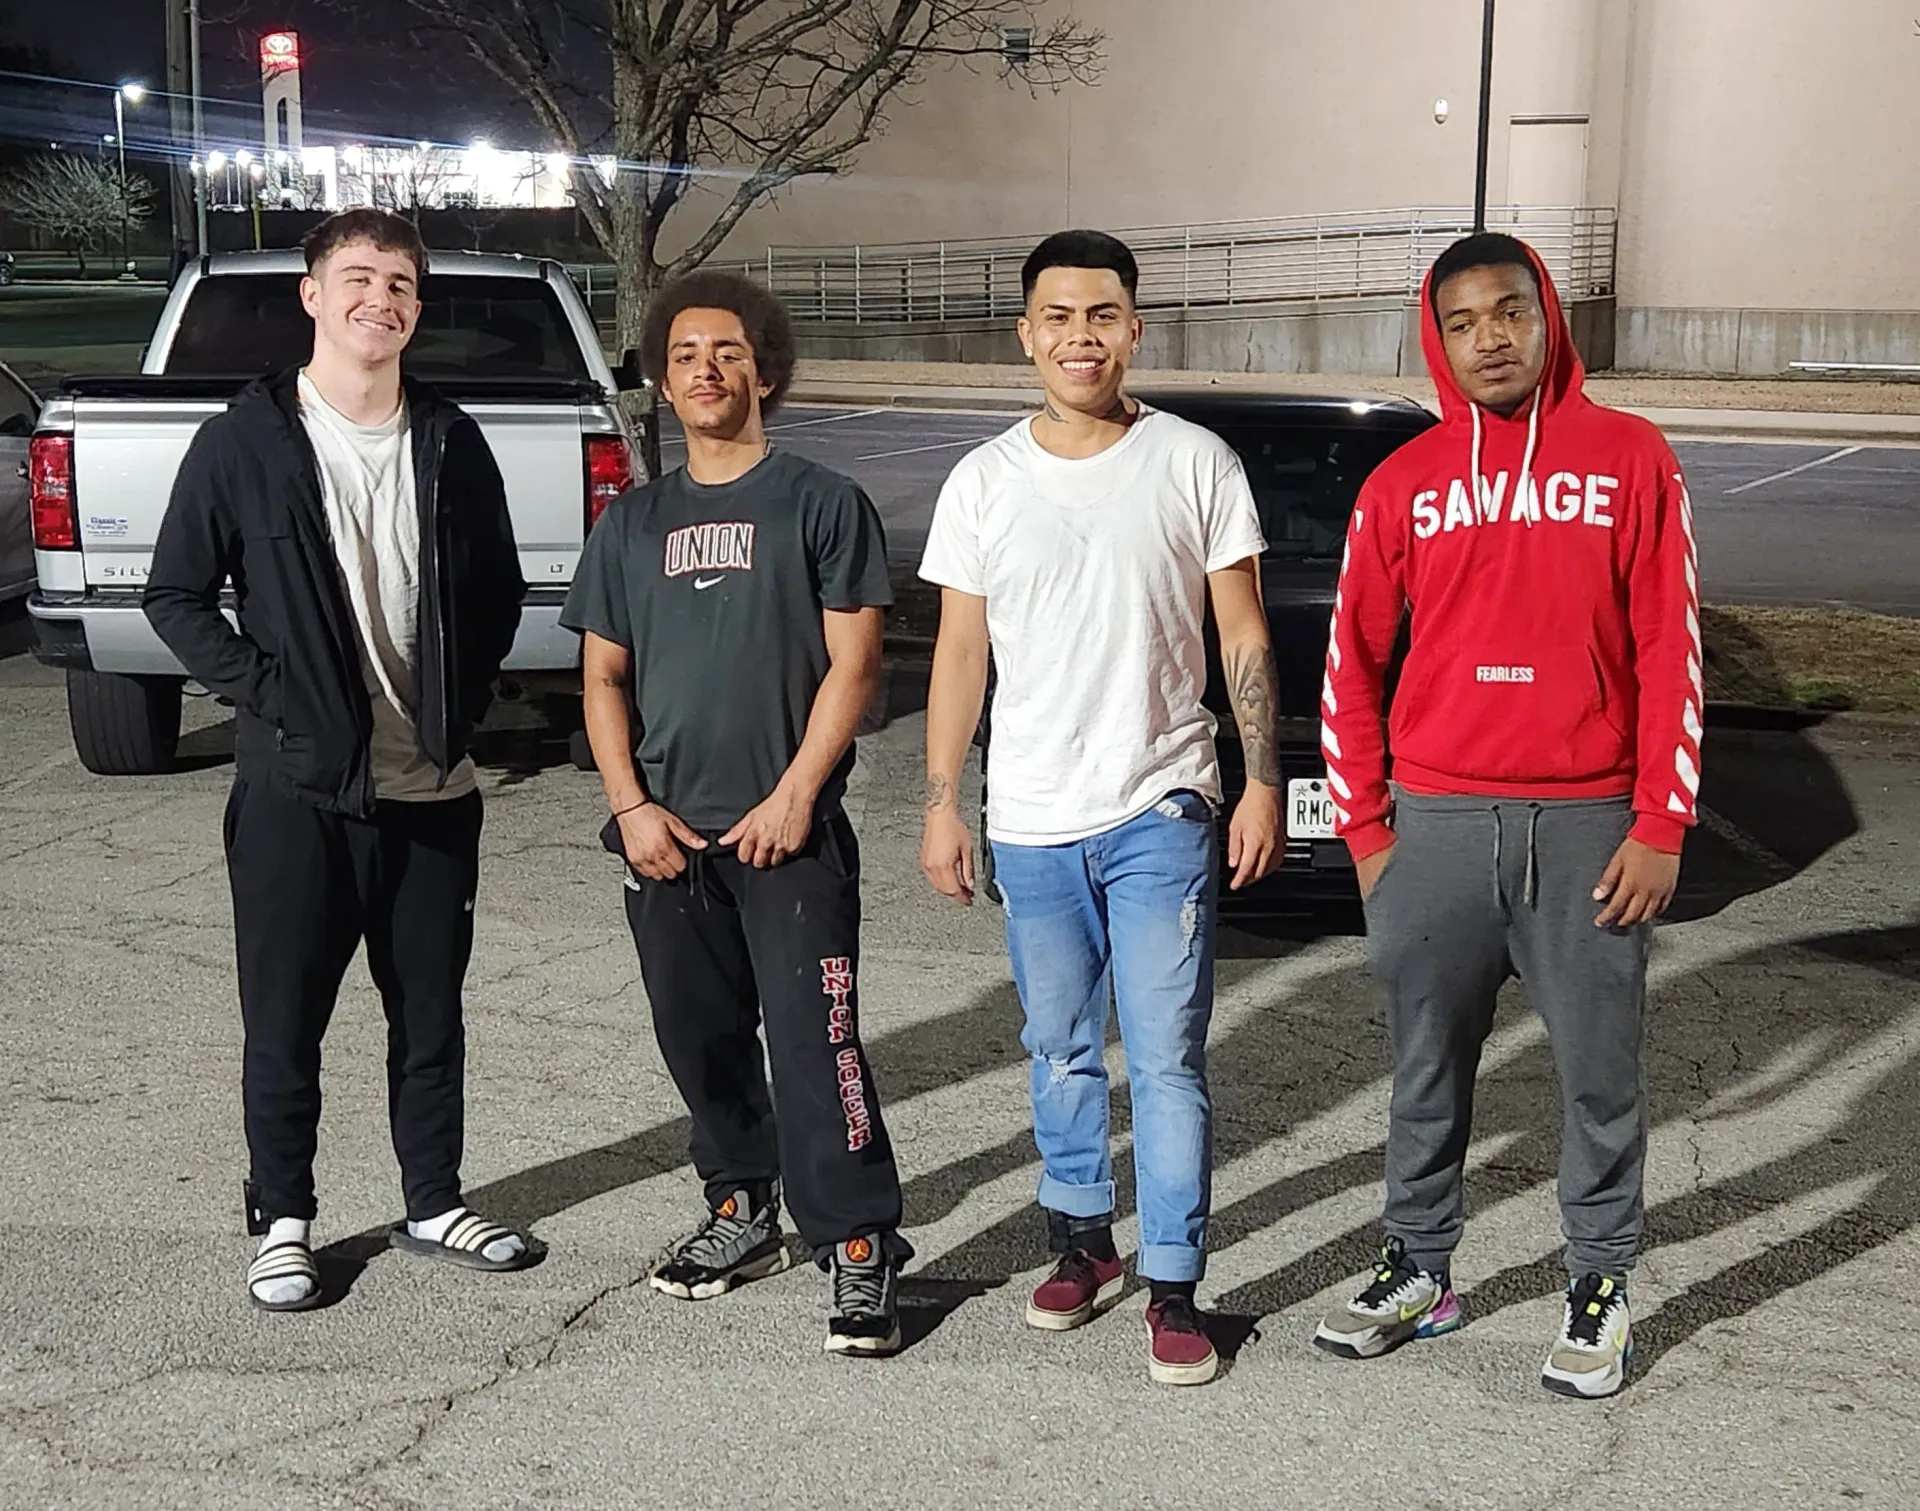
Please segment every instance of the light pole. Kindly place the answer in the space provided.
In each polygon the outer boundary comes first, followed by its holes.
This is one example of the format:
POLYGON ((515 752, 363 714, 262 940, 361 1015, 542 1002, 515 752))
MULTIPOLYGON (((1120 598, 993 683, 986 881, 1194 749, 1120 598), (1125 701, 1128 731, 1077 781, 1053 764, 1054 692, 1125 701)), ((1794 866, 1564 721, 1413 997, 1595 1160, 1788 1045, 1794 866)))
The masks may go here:
POLYGON ((123 83, 115 90, 114 99, 116 131, 115 136, 118 151, 121 210, 123 279, 133 279, 136 275, 130 254, 130 238, 131 206, 126 167, 124 109, 125 104, 139 105, 148 94, 144 85, 132 81, 123 83))
POLYGON ((250 187, 254 248, 257 252, 261 248, 261 202, 266 171, 265 163, 253 162, 250 168, 251 183, 250 187))
MULTIPOLYGON (((215 175, 224 175, 228 162, 226 154, 216 148, 208 154, 205 163, 205 189, 202 208, 214 197, 216 185, 215 175)), ((203 232, 201 239, 203 255, 208 246, 203 232)))
POLYGON ((1487 183, 1490 139, 1491 87, 1495 17, 1495 0, 1484 0, 1476 167, 1474 229, 1477 234, 1486 230, 1487 183))
MULTIPOLYGON (((190 67, 191 82, 193 147, 196 154, 206 154, 201 87, 200 0, 188 0, 190 67)), ((198 255, 205 257, 208 251, 207 205, 212 186, 210 177, 201 180, 195 206, 198 255)))

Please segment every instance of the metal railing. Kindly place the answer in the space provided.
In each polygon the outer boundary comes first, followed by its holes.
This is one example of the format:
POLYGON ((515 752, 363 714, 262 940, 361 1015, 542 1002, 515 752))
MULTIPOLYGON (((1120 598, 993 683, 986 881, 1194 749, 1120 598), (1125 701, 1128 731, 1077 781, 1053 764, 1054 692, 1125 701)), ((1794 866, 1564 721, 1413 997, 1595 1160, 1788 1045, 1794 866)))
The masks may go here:
MULTIPOLYGON (((1441 206, 1120 231, 1141 264, 1140 308, 1154 310, 1275 302, 1417 297, 1422 276, 1442 249, 1472 229, 1472 210, 1441 206)), ((925 322, 1012 316, 1023 308, 1019 270, 1038 237, 831 247, 770 247, 763 258, 738 265, 784 297, 798 319, 827 322, 925 322)), ((1568 301, 1607 295, 1613 290, 1617 214, 1612 208, 1522 207, 1490 211, 1489 228, 1522 237, 1538 249, 1568 301)))
MULTIPOLYGON (((1427 207, 1119 231, 1141 263, 1140 308, 1156 310, 1304 301, 1416 298, 1425 271, 1446 246, 1473 229, 1469 208, 1427 207)), ((827 322, 924 322, 1011 317, 1023 309, 1019 270, 1037 237, 830 247, 770 247, 760 259, 722 262, 764 282, 787 301, 797 319, 827 322)), ((1496 207, 1488 215, 1488 228, 1521 237, 1539 250, 1567 302, 1613 293, 1617 216, 1611 207, 1496 207)), ((609 264, 570 264, 570 273, 603 324, 613 319, 615 271, 609 264)))

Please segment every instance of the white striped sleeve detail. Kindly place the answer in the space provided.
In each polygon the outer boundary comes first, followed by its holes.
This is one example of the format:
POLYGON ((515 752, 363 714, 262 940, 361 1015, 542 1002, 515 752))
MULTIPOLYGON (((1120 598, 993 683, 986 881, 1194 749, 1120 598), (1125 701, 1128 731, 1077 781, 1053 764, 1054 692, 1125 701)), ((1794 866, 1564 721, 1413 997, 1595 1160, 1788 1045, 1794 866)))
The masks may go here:
POLYGON ((1339 796, 1350 803, 1352 799, 1352 793, 1349 785, 1337 770, 1329 770, 1328 776, 1329 784, 1339 796))
POLYGON ((1686 800, 1682 798, 1678 792, 1672 792, 1669 797, 1667 806, 1670 812, 1684 816, 1692 816, 1692 809, 1686 800))
POLYGON ((1330 678, 1326 676, 1323 680, 1322 699, 1326 713, 1331 716, 1337 716, 1339 711, 1338 700, 1330 678))
POLYGON ((1329 724, 1323 720, 1322 727, 1322 735, 1323 749, 1328 756, 1335 760, 1344 759, 1337 736, 1329 724))
POLYGON ((1697 798, 1700 782, 1700 774, 1692 756, 1684 744, 1676 748, 1675 764, 1678 775, 1690 798, 1697 798))
POLYGON ((1703 740, 1703 728, 1694 702, 1690 698, 1683 708, 1683 727, 1688 736, 1697 745, 1703 740))

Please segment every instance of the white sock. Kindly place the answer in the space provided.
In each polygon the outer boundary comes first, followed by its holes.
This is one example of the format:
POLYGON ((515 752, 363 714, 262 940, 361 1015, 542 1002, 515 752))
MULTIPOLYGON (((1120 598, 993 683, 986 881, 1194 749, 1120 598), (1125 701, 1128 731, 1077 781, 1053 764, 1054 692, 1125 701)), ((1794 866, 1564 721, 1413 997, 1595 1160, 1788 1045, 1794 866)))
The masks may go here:
MULTIPOLYGON (((407 1225, 410 1236, 429 1242, 441 1242, 454 1223, 469 1211, 465 1206, 458 1206, 434 1218, 417 1222, 410 1220, 407 1225)), ((483 1257, 494 1263, 502 1263, 524 1252, 524 1245, 517 1235, 510 1235, 485 1246, 481 1251, 483 1257)))
MULTIPOLYGON (((266 1303, 278 1305, 300 1300, 311 1294, 315 1287, 312 1281, 304 1277, 296 1276, 277 1279, 253 1287, 254 1294, 266 1303)), ((311 1223, 307 1220, 284 1217, 274 1220, 260 1244, 261 1251, 276 1244, 295 1242, 310 1246, 311 1223)))

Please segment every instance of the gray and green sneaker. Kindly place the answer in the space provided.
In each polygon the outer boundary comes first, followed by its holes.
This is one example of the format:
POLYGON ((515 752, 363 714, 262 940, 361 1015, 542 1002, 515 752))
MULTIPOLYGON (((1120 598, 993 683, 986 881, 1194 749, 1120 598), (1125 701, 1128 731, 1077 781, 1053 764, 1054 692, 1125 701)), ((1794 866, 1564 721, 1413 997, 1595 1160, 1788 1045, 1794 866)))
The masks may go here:
POLYGON ((1349 1359, 1369 1359, 1390 1351, 1411 1340, 1437 1337, 1458 1328, 1463 1317, 1449 1279, 1426 1272, 1408 1258, 1401 1239, 1389 1238, 1383 1247, 1379 1263, 1355 1298, 1329 1313, 1318 1326, 1313 1342, 1324 1351, 1349 1359))
POLYGON ((791 1261, 780 1224, 777 1191, 756 1206, 748 1189, 733 1192, 695 1231, 673 1243, 648 1277, 652 1288, 679 1299, 702 1300, 723 1295, 737 1284, 771 1276, 787 1269, 791 1261))
POLYGON ((875 1237, 854 1237, 836 1245, 828 1261, 833 1299, 825 1348, 827 1352, 879 1358, 898 1352, 902 1343, 897 1300, 899 1261, 887 1253, 885 1244, 875 1237))

